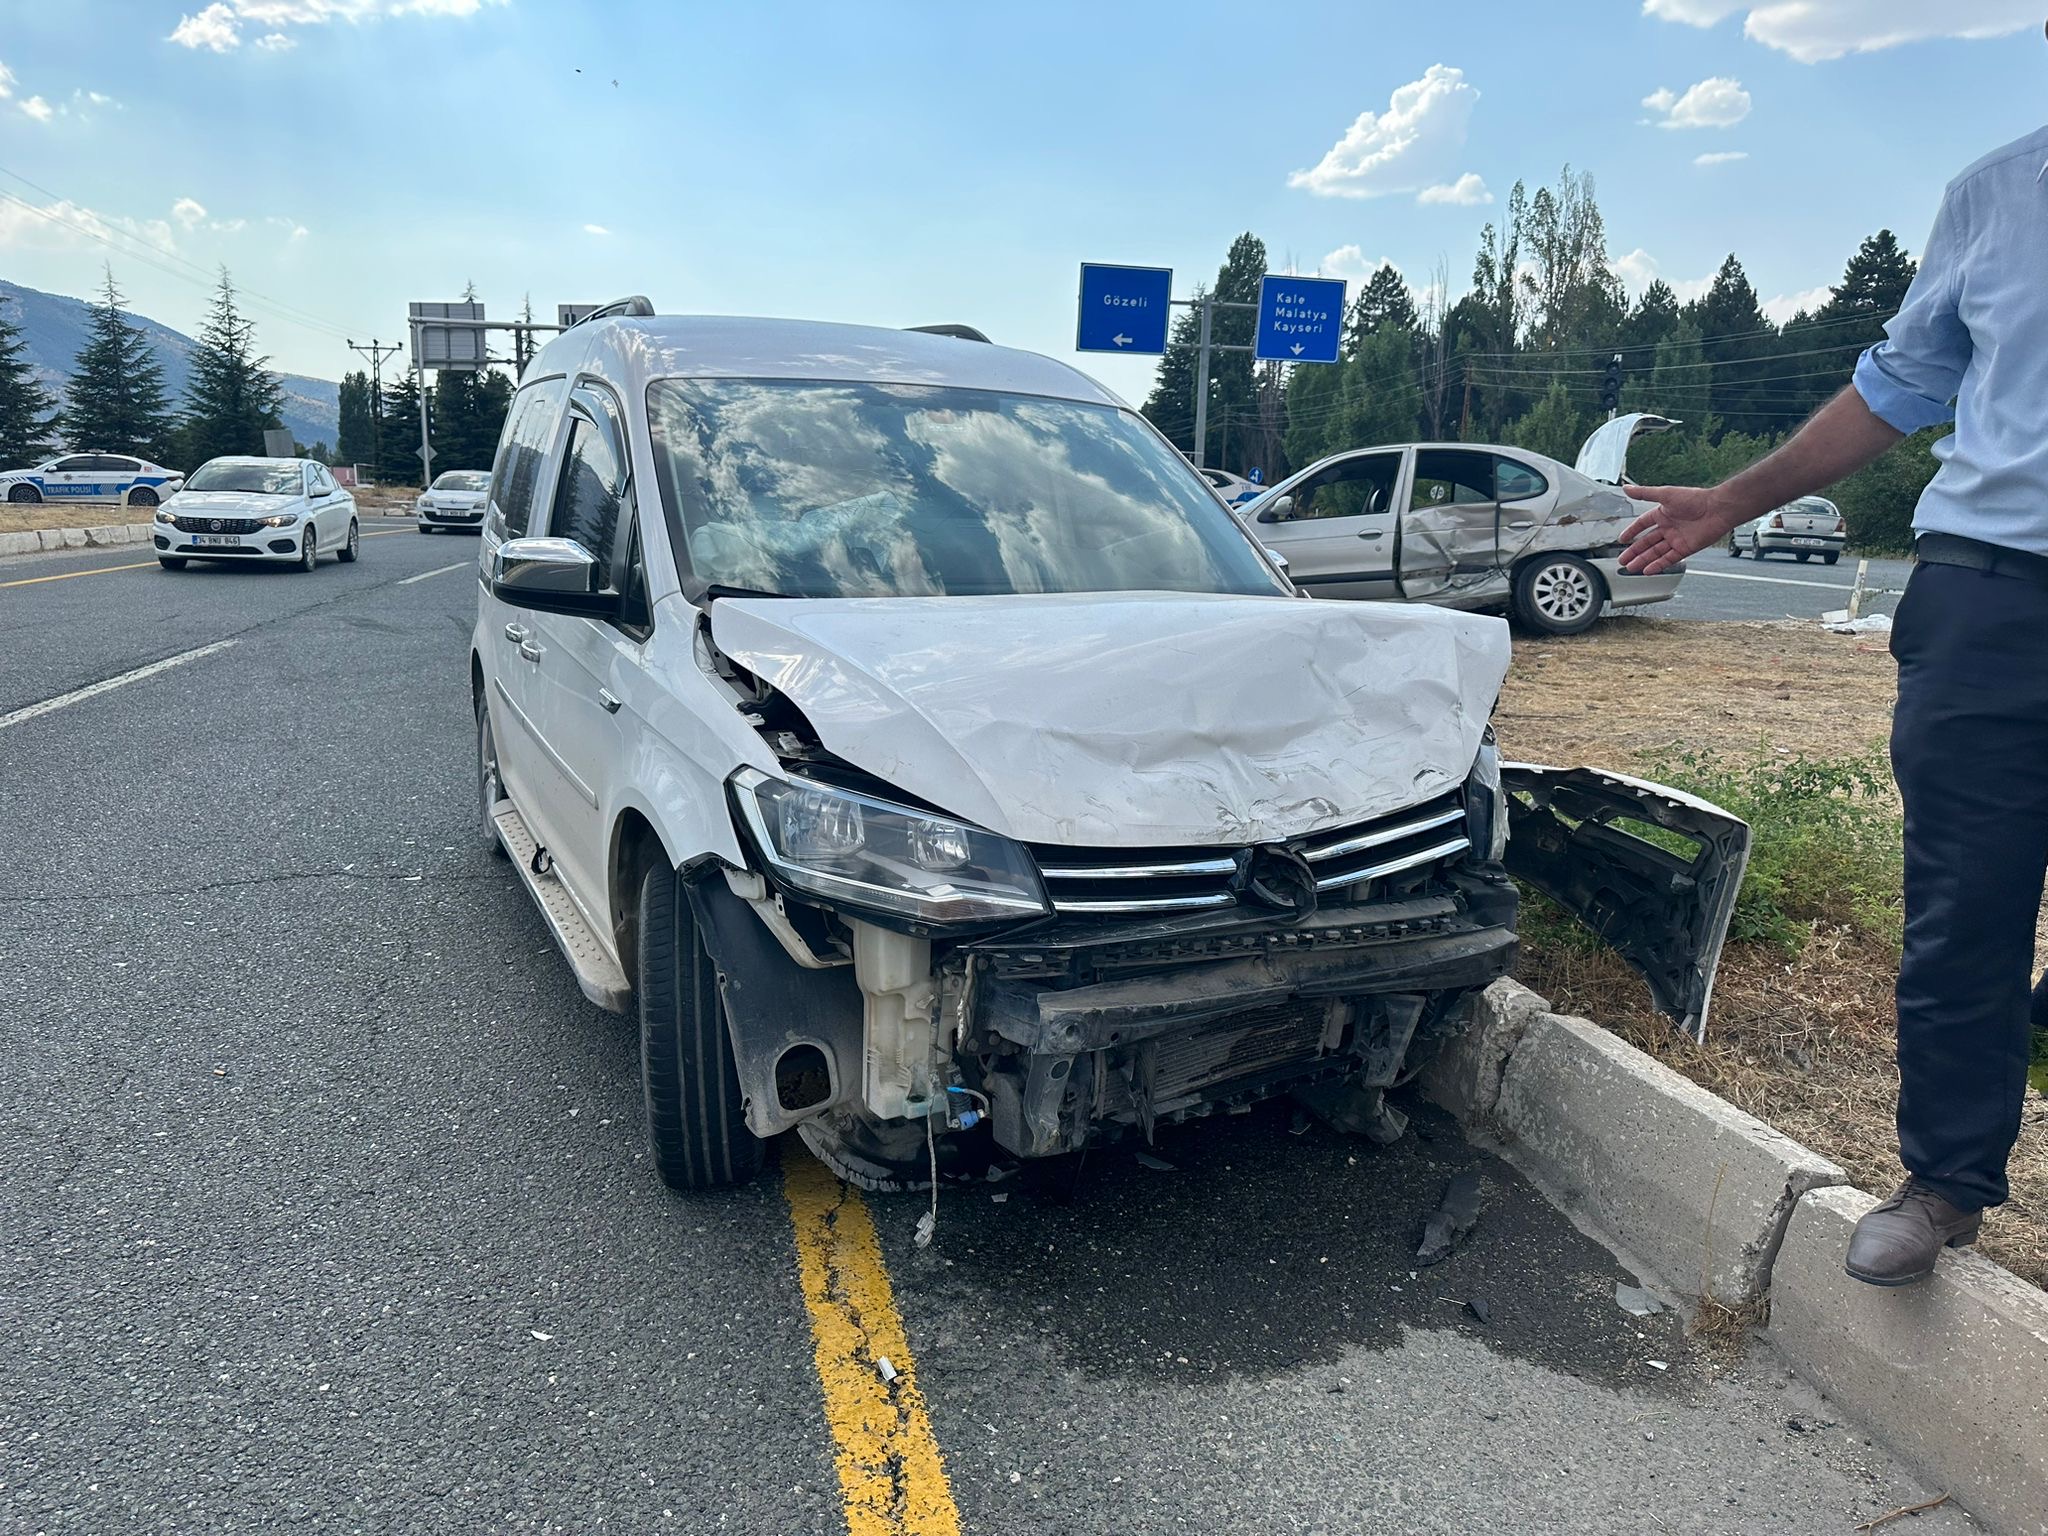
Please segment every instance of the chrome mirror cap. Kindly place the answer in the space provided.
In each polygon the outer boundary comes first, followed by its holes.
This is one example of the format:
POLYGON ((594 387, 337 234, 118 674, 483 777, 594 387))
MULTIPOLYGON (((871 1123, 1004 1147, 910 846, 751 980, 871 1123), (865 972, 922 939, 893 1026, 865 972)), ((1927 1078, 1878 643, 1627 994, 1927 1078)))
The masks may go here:
POLYGON ((577 541, 558 537, 523 537, 502 542, 495 550, 494 583, 515 593, 589 595, 597 591, 599 574, 596 558, 577 541))

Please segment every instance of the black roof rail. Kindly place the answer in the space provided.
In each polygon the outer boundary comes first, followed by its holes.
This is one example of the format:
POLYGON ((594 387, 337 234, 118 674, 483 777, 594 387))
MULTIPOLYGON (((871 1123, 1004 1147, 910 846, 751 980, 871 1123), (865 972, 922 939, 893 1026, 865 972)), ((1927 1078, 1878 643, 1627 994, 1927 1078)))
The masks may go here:
POLYGON ((588 322, 611 317, 650 317, 656 314, 650 300, 643 296, 633 295, 597 307, 573 322, 569 329, 588 322))
POLYGON ((986 344, 992 344, 989 337, 974 327, 957 323, 942 323, 905 327, 908 331, 946 336, 986 344))

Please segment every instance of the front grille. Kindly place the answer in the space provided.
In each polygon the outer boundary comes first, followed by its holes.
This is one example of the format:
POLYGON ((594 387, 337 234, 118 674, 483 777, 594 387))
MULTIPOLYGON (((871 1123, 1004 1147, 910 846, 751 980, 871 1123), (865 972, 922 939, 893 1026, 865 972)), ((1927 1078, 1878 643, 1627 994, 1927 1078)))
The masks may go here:
POLYGON ((1160 1038, 1154 1047, 1153 1102, 1163 1105, 1187 1093, 1313 1059, 1320 1052, 1329 1014, 1327 1002, 1298 1000, 1253 1011, 1229 1020, 1228 1025, 1191 1030, 1160 1038))
MULTIPOLYGON (((1079 916, 1138 916, 1227 909, 1239 905, 1238 891, 1251 858, 1250 849, 1108 850, 1041 847, 1034 849, 1056 913, 1079 916)), ((1382 880, 1459 856, 1470 849, 1461 797, 1456 792, 1426 804, 1352 827, 1328 830, 1288 845, 1307 859, 1319 892, 1334 892, 1382 880)))
POLYGON ((243 518, 214 518, 201 516, 179 515, 173 519, 174 525, 181 531, 193 533, 212 533, 246 535, 256 533, 262 525, 259 520, 243 518))

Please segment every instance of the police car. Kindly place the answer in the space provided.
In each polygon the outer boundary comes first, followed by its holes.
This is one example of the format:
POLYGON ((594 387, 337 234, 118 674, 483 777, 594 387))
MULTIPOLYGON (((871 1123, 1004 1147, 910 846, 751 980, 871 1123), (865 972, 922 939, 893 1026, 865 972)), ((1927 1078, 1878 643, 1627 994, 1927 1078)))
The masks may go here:
POLYGON ((64 455, 31 469, 0 472, 0 491, 10 503, 31 503, 46 501, 92 501, 123 502, 138 506, 153 506, 183 487, 183 474, 129 455, 87 452, 64 455))

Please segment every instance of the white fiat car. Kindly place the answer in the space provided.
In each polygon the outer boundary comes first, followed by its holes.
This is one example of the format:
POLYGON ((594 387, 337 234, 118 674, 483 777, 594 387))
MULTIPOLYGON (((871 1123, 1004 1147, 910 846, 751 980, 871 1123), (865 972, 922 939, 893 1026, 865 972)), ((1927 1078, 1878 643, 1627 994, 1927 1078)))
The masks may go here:
POLYGON ((458 470, 443 473, 417 498, 415 506, 418 532, 428 534, 444 529, 457 529, 470 532, 479 532, 485 513, 491 476, 488 471, 458 470))
POLYGON ((178 490, 184 480, 180 473, 131 455, 95 452, 62 455, 34 468, 0 472, 0 493, 11 503, 66 502, 123 502, 136 507, 151 507, 178 490))
POLYGON ((325 552, 348 564, 359 557, 360 537, 356 503, 319 462, 294 458, 224 457, 208 461, 190 476, 182 490, 158 507, 151 530, 159 562, 167 570, 182 570, 191 559, 233 561, 239 563, 292 563, 309 572, 325 552))
POLYGON ((1462 1018, 1461 1003, 1514 962, 1518 873, 1583 915, 1636 963, 1673 1019, 1697 1031, 1746 856, 1748 828, 1708 804, 1616 774, 1500 764, 1487 723, 1509 662, 1504 622, 1439 608, 1305 601, 1169 442, 1120 400, 1064 363, 955 336, 733 317, 663 319, 629 299, 567 329, 527 366, 494 463, 471 666, 482 839, 510 857, 587 998, 638 1017, 652 1162, 674 1188, 747 1178, 769 1137, 793 1127, 841 1175, 877 1189, 922 1182, 930 1169, 1058 1154, 1291 1092, 1346 1126, 1391 1141, 1404 1121, 1384 1096, 1462 1018))

